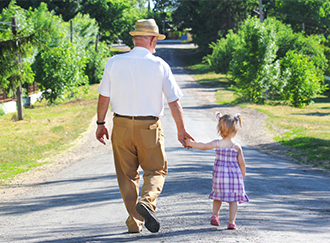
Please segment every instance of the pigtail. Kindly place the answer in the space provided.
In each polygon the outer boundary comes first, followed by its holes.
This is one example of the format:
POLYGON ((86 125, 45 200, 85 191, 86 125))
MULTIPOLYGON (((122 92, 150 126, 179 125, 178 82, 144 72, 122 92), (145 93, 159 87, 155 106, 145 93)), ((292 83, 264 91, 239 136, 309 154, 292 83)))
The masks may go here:
POLYGON ((222 115, 220 112, 216 112, 215 115, 215 119, 218 121, 221 119, 222 115))
POLYGON ((244 122, 241 114, 240 113, 236 113, 234 116, 235 121, 239 124, 239 125, 241 128, 244 122))

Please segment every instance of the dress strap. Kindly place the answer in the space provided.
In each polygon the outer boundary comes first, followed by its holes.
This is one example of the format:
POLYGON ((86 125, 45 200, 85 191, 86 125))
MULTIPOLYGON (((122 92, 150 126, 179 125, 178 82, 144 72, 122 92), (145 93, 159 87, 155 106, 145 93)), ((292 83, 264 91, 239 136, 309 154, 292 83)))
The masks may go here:
POLYGON ((217 138, 217 148, 219 148, 219 140, 217 138))
POLYGON ((230 148, 233 148, 236 144, 237 143, 233 143, 232 147, 230 148))

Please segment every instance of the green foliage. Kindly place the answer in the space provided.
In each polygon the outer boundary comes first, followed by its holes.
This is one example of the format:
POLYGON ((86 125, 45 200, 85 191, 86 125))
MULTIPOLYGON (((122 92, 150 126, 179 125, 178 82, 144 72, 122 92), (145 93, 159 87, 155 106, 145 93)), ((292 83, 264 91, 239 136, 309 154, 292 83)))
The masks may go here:
POLYGON ((230 29, 237 30, 239 23, 245 19, 250 13, 254 9, 258 8, 258 0, 236 1, 219 0, 215 1, 195 0, 197 1, 178 1, 175 10, 172 15, 174 28, 180 31, 187 29, 191 29, 191 33, 193 34, 193 42, 198 45, 200 49, 208 53, 210 52, 209 43, 215 42, 220 33, 224 36, 230 29))
POLYGON ((93 50, 89 50, 88 57, 86 66, 85 73, 88 77, 89 81, 89 84, 93 84, 98 83, 101 81, 103 75, 103 71, 106 63, 107 61, 106 57, 110 57, 110 51, 108 47, 104 42, 100 42, 97 47, 97 51, 93 50))
POLYGON ((91 20, 88 16, 83 16, 79 13, 74 19, 74 44, 70 42, 70 32, 69 23, 63 21, 61 17, 55 15, 47 10, 46 4, 41 4, 39 8, 33 10, 29 10, 30 16, 33 21, 33 27, 38 28, 42 27, 51 31, 39 33, 39 38, 43 41, 43 45, 39 49, 39 53, 33 65, 33 70, 36 75, 36 79, 39 88, 42 92, 42 98, 47 99, 49 103, 54 103, 56 99, 62 96, 66 90, 70 90, 74 93, 78 86, 84 84, 89 83, 84 73, 87 58, 86 55, 86 48, 92 40, 92 36, 97 32, 97 28, 95 20, 91 20))
POLYGON ((287 79, 287 83, 284 87, 284 91, 283 93, 284 99, 291 101, 294 107, 303 107, 311 103, 312 99, 318 94, 324 91, 326 87, 323 85, 321 85, 324 78, 322 73, 317 69, 312 61, 310 61, 308 57, 295 51, 289 51, 283 59, 281 60, 282 72, 285 72, 284 77, 285 75, 287 79))
MULTIPOLYGON (((329 61, 330 59, 330 37, 329 35, 327 39, 323 39, 322 45, 324 48, 324 54, 327 60, 329 61)), ((330 76, 330 66, 328 63, 328 67, 325 71, 325 75, 330 76)))
POLYGON ((55 102, 57 98, 61 97, 65 91, 69 91, 76 92, 79 85, 83 85, 88 83, 88 79, 84 73, 84 68, 86 64, 86 59, 85 52, 79 50, 76 45, 72 43, 68 43, 55 48, 52 48, 47 51, 42 52, 40 56, 38 56, 38 68, 37 75, 38 79, 39 87, 43 92, 42 97, 46 99, 51 103, 55 102))
POLYGON ((328 67, 328 61, 324 53, 324 47, 320 43, 322 42, 322 38, 316 35, 304 36, 303 33, 294 33, 291 31, 287 31, 283 32, 279 32, 278 37, 277 45, 280 47, 277 53, 277 59, 281 59, 285 56, 287 52, 294 50, 300 53, 305 55, 314 63, 316 67, 323 71, 326 71, 328 67))
POLYGON ((97 36, 99 32, 99 28, 97 23, 95 19, 90 18, 89 14, 83 15, 79 12, 71 21, 72 21, 73 29, 73 42, 77 43, 82 49, 84 49, 89 46, 94 46, 97 36))
POLYGON ((29 83, 37 81, 39 89, 43 92, 42 97, 48 100, 49 103, 53 103, 67 91, 76 92, 78 86, 88 84, 88 77, 93 82, 100 80, 104 66, 104 58, 110 53, 104 42, 98 42, 98 53, 95 52, 95 44, 99 31, 98 24, 95 19, 91 19, 88 14, 83 15, 79 13, 71 20, 73 24, 72 43, 70 41, 70 24, 52 12, 49 12, 46 4, 42 2, 38 8, 29 8, 27 11, 19 7, 13 2, 0 14, 0 20, 4 22, 11 22, 11 16, 15 15, 18 19, 19 27, 17 37, 13 38, 10 30, 0 33, 0 38, 5 39, 2 43, 0 52, 1 56, 1 63, 0 76, 0 87, 5 88, 8 93, 12 93, 20 82, 29 83), (18 52, 22 55, 22 69, 18 66, 16 61, 18 52), (17 41, 20 45, 15 45, 17 41))
POLYGON ((0 29, 7 29, 7 31, 0 31, 0 62, 1 66, 0 73, 0 86, 8 93, 12 92, 22 83, 32 83, 34 80, 34 76, 31 70, 31 58, 34 53, 33 45, 36 41, 36 36, 33 30, 30 26, 30 22, 26 15, 25 11, 21 8, 17 6, 12 2, 0 15, 0 21, 3 22, 11 23, 12 19, 12 16, 15 16, 19 25, 17 28, 17 35, 13 36, 10 25, 0 24, 0 29), (21 59, 22 65, 20 62, 21 59))
POLYGON ((297 0, 293 1, 283 0, 277 0, 275 1, 267 1, 268 3, 264 5, 267 10, 269 16, 273 16, 287 24, 291 25, 294 32, 299 32, 304 31, 308 34, 329 34, 330 28, 330 0, 297 0))
POLYGON ((229 72, 230 64, 232 60, 235 50, 239 44, 240 39, 238 35, 234 34, 232 30, 229 30, 228 33, 225 38, 218 39, 216 43, 212 42, 209 47, 213 49, 213 53, 208 55, 203 59, 208 62, 212 69, 213 70, 217 73, 227 74, 229 72))
POLYGON ((79 47, 80 51, 86 50, 86 56, 87 58, 86 63, 86 67, 84 71, 85 75, 87 75, 90 84, 99 83, 102 77, 104 67, 106 62, 105 58, 110 55, 110 50, 105 43, 101 41, 97 43, 97 51, 95 51, 96 44, 97 38, 99 32, 99 28, 97 23, 95 19, 91 19, 88 14, 84 15, 78 13, 72 21, 74 28, 74 38, 73 40, 77 47, 79 47))
MULTIPOLYGON (((21 7, 22 8, 27 10, 31 8, 34 9, 38 8, 41 4, 47 3, 49 11, 55 11, 53 12, 57 15, 61 15, 63 19, 63 20, 67 21, 74 17, 80 10, 81 6, 81 4, 85 1, 83 0, 45 0, 16 0, 16 5, 21 7)), ((9 3, 14 1, 7 0, 3 0, 1 1, 0 2, 0 10, 7 7, 9 3)))
POLYGON ((116 40, 125 27, 126 21, 125 23, 124 12, 131 7, 133 7, 136 1, 119 0, 86 0, 82 6, 81 11, 83 13, 88 13, 91 17, 96 19, 99 25, 101 35, 105 39, 112 43, 116 40))
POLYGON ((0 103, 0 116, 1 116, 6 114, 6 110, 4 104, 2 103, 0 103))
POLYGON ((299 33, 294 33, 290 27, 274 19, 268 18, 263 24, 256 18, 248 18, 241 26, 237 34, 231 33, 211 45, 213 52, 205 58, 215 72, 224 74, 231 73, 236 80, 236 88, 237 94, 246 100, 256 103, 262 103, 266 100, 271 99, 276 100, 280 99, 289 100, 294 106, 299 107, 309 104, 316 95, 322 93, 327 87, 322 84, 324 71, 328 66, 326 57, 324 54, 325 47, 320 46, 320 42, 327 43, 325 39, 323 39, 318 36, 305 36, 299 33), (303 59, 299 62, 294 62, 300 58, 303 59))
MULTIPOLYGON (((97 21, 99 27, 99 31, 102 36, 102 40, 106 40, 111 43, 114 43, 118 37, 128 29, 132 31, 135 21, 132 23, 131 19, 135 19, 136 15, 141 15, 142 11, 145 16, 146 9, 143 5, 145 1, 141 0, 64 0, 49 1, 39 0, 30 1, 24 0, 17 0, 17 5, 27 10, 30 9, 37 9, 42 3, 47 1, 48 9, 65 21, 68 21, 72 19, 79 13, 84 14, 88 14, 97 21)), ((0 4, 0 10, 8 6, 9 1, 2 1, 0 4)))
POLYGON ((118 36, 117 40, 120 39, 128 46, 132 48, 133 48, 133 44, 132 37, 129 33, 130 31, 134 30, 134 28, 135 24, 138 19, 148 18, 149 17, 146 12, 146 8, 137 8, 135 4, 129 8, 126 8, 123 12, 123 16, 121 20, 120 27, 120 31, 117 36, 118 36))
POLYGON ((268 91, 269 89, 273 89, 275 80, 279 77, 279 63, 275 61, 277 48, 276 44, 276 36, 273 30, 264 27, 257 18, 248 18, 241 27, 238 33, 241 41, 234 54, 233 59, 230 65, 230 72, 236 79, 237 77, 236 87, 239 93, 246 99, 255 103, 262 103, 267 99, 268 91))

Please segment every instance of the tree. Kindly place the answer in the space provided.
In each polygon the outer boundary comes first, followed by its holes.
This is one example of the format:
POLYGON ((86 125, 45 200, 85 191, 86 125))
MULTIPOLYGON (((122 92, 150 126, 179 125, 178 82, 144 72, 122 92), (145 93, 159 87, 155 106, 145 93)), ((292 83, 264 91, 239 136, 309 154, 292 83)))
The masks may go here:
POLYGON ((293 1, 281 0, 268 0, 265 5, 268 10, 268 15, 273 16, 285 23, 290 24, 295 32, 305 31, 308 34, 330 34, 330 0, 297 0, 293 1))
POLYGON ((29 27, 30 22, 27 17, 24 10, 17 6, 13 2, 9 4, 9 6, 0 16, 0 21, 3 23, 12 23, 13 31, 15 36, 12 36, 11 29, 7 26, 7 31, 0 32, 0 61, 1 65, 0 74, 0 85, 6 92, 10 94, 16 91, 17 97, 18 119, 23 120, 22 102, 21 97, 22 93, 21 86, 25 83, 32 83, 34 80, 34 75, 31 69, 31 65, 33 61, 33 43, 38 43, 37 32, 30 28, 29 27), (17 26, 17 22, 21 24, 17 26), (15 20, 12 22, 12 18, 15 20))
MULTIPOLYGON (((146 16, 146 9, 143 5, 145 4, 145 0, 55 0, 17 0, 17 5, 25 9, 35 9, 39 7, 42 2, 47 3, 49 11, 53 11, 57 15, 61 15, 64 21, 68 21, 75 17, 77 13, 89 14, 91 18, 95 18, 97 20, 102 40, 106 40, 110 43, 114 43, 121 35, 124 31, 133 29, 136 18, 138 15, 138 18, 146 16), (132 19, 134 20, 132 24, 132 19)), ((6 8, 10 1, 6 1, 0 2, 0 10, 6 8)))
POLYGON ((239 23, 246 19, 246 18, 254 8, 259 8, 258 0, 247 0, 243 1, 227 0, 212 0, 208 1, 202 0, 182 1, 178 0, 176 4, 176 8, 172 15, 173 21, 173 25, 179 30, 190 29, 194 37, 193 40, 203 51, 210 52, 209 43, 214 42, 220 37, 225 36, 228 32, 228 30, 233 29, 236 33, 239 23))
MULTIPOLYGON (((89 52, 95 47, 96 37, 98 33, 98 28, 96 20, 92 19, 87 15, 77 14, 72 20, 74 33, 72 43, 70 40, 70 32, 69 23, 63 21, 60 17, 53 14, 48 11, 46 6, 43 4, 33 12, 36 17, 35 25, 38 26, 42 23, 47 24, 51 24, 57 28, 52 31, 52 38, 42 38, 45 42, 42 48, 39 48, 39 52, 34 63, 33 67, 38 85, 42 92, 42 98, 45 98, 51 104, 56 102, 58 98, 62 97, 65 91, 70 91, 74 94, 79 86, 88 84, 88 78, 85 71, 87 63, 95 61, 90 58, 93 54, 89 52)), ((104 58, 103 54, 100 58, 104 58)))
POLYGON ((240 27, 237 34, 230 31, 226 37, 219 40, 211 45, 213 52, 205 58, 215 72, 220 72, 225 74, 230 73, 236 80, 236 88, 237 94, 246 100, 256 103, 262 103, 266 100, 287 100, 291 102, 293 106, 302 107, 310 103, 313 98, 327 89, 326 85, 323 84, 324 72, 328 66, 323 47, 321 45, 321 40, 326 41, 315 34, 306 37, 300 33, 294 33, 290 27, 273 18, 267 18, 265 22, 261 23, 257 18, 248 18, 240 27))
POLYGON ((230 72, 236 79, 237 77, 236 86, 238 91, 242 96, 244 98, 255 103, 263 103, 268 98, 269 90, 273 90, 274 84, 278 78, 280 69, 279 62, 275 60, 278 47, 276 45, 276 34, 272 28, 265 28, 264 24, 260 22, 258 18, 247 18, 241 26, 237 35, 240 37, 240 42, 233 55, 233 59, 230 64, 230 72))
MULTIPOLYGON (((49 12, 46 4, 41 3, 39 7, 34 9, 25 10, 11 2, 0 16, 1 22, 8 22, 14 12, 20 24, 18 30, 17 37, 13 38, 10 31, 0 32, 0 39, 1 43, 0 56, 1 65, 0 74, 0 87, 4 88, 9 94, 22 83, 29 83, 36 81, 40 90, 42 91, 42 97, 47 99, 50 103, 54 103, 56 99, 62 96, 64 92, 68 90, 74 93, 77 87, 88 83, 88 79, 85 70, 87 63, 94 63, 102 64, 101 60, 107 55, 105 45, 101 42, 102 50, 96 58, 91 58, 96 56, 95 49, 95 43, 98 32, 97 22, 86 15, 78 14, 73 18, 74 26, 74 34, 73 43, 70 43, 70 32, 69 23, 64 21, 61 17, 49 12), (22 67, 17 66, 17 56, 19 53, 22 57, 22 67)), ((99 67, 93 64, 89 66, 89 72, 92 73, 91 78, 98 75, 95 70, 99 71, 99 67)))
MULTIPOLYGON (((21 7, 22 8, 27 10, 30 8, 35 9, 39 7, 41 3, 46 3, 50 11, 54 11, 57 15, 61 15, 63 19, 63 20, 67 21, 74 17, 80 10, 81 6, 81 1, 83 0, 55 0, 57 1, 51 0, 15 0, 16 5, 21 7)), ((6 8, 12 0, 5 0, 0 2, 0 10, 6 8)))

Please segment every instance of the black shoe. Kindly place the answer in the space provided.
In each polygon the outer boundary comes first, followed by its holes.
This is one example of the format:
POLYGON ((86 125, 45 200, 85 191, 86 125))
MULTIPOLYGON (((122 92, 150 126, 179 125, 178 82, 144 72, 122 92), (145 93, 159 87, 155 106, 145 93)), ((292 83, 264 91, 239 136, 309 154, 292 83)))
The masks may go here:
POLYGON ((160 224, 152 210, 148 208, 145 204, 139 202, 136 206, 136 209, 139 214, 145 219, 145 225, 148 230, 153 233, 159 232, 160 224))

